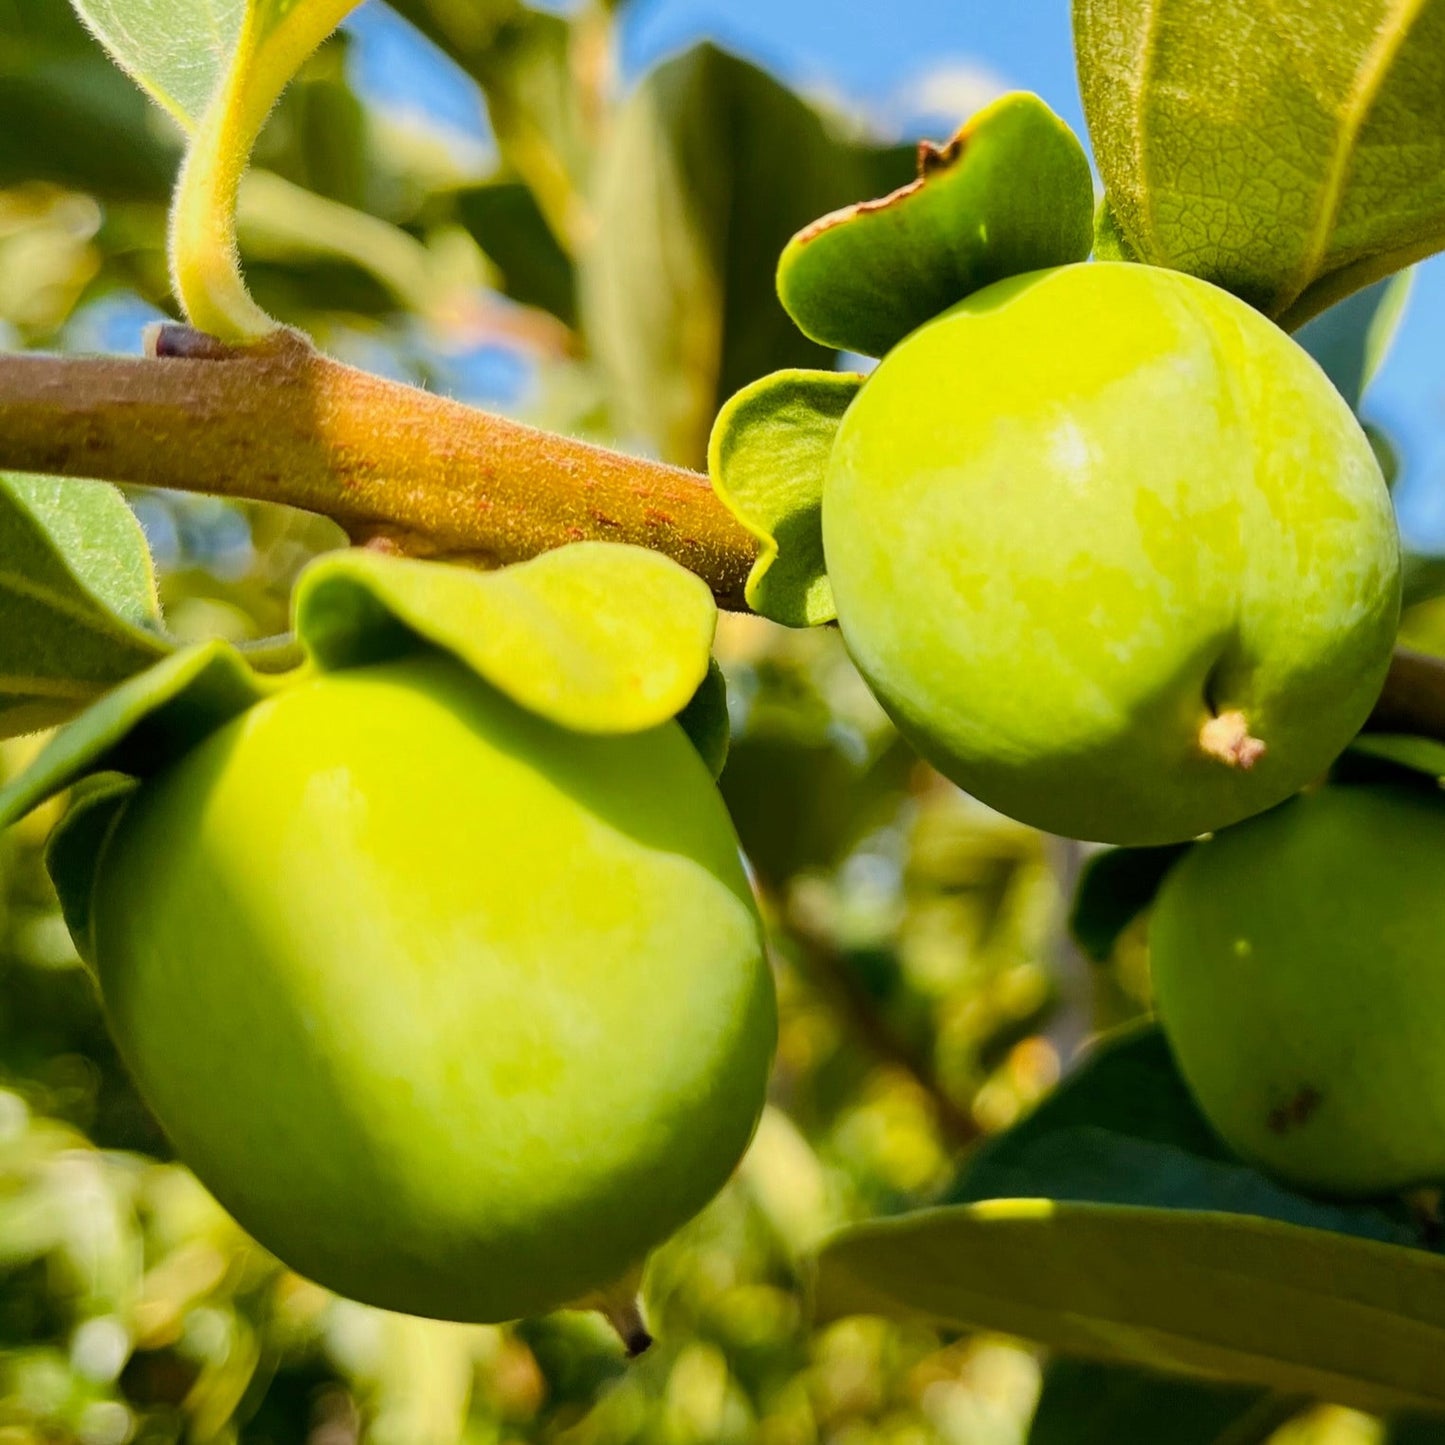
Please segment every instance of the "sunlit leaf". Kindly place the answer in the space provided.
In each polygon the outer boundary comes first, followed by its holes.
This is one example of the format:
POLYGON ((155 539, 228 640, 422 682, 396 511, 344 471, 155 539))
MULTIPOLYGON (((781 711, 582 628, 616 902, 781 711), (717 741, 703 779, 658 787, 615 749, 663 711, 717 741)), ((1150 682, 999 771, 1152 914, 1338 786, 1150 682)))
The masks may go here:
POLYGON ((1264 7, 1242 0, 1202 6, 1191 0, 1074 0, 1075 37, 1082 92, 1097 161, 1119 226, 1131 247, 1146 261, 1189 271, 1230 289, 1292 329, 1339 299, 1445 246, 1445 0, 1287 0, 1264 7))
POLYGON ((170 246, 174 286, 192 324, 229 342, 253 341, 275 329, 275 323, 250 299, 240 275, 235 235, 235 216, 240 182, 264 119, 299 66, 360 0, 74 0, 78 10, 122 68, 174 117, 190 137, 190 148, 173 203, 170 246))
POLYGON ((824 1247, 818 1265, 817 1298, 823 1319, 864 1312, 919 1319, 950 1328, 993 1330, 1031 1339, 1072 1355, 1231 1380, 1377 1412, 1408 1409, 1445 1410, 1445 1375, 1438 1366, 1445 1346, 1445 1259, 1421 1251, 1253 1217, 1194 1211, 1015 1199, 931 1209, 846 1230, 824 1247))

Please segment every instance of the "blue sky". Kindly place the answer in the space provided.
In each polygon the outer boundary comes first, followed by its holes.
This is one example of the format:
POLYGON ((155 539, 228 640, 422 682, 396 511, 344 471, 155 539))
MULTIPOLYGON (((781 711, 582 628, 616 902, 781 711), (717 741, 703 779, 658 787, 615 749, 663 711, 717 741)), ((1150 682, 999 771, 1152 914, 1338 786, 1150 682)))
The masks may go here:
MULTIPOLYGON (((962 118, 938 110, 950 94, 967 94, 969 74, 989 75, 1007 86, 1034 90, 1082 133, 1083 122, 1071 52, 1068 0, 633 0, 626 13, 622 52, 624 74, 629 77, 692 42, 708 37, 756 61, 797 87, 858 105, 910 131, 940 133, 962 118)), ((1419 268, 1409 308, 1392 353, 1366 399, 1365 413, 1387 429, 1402 453, 1406 469, 1398 497, 1403 528, 1414 545, 1445 550, 1445 256, 1419 268)), ((461 129, 479 127, 475 98, 459 77, 446 78, 399 40, 400 27, 368 7, 357 26, 363 77, 368 87, 392 101, 425 104, 461 129)), ((566 9, 568 0, 550 0, 549 8, 566 9)))

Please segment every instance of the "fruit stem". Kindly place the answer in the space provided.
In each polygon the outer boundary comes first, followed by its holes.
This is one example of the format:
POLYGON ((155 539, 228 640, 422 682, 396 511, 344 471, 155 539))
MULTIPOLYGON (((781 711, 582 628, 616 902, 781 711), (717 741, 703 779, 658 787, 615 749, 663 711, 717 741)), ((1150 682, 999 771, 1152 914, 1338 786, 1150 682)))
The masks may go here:
POLYGON ((1250 734, 1247 718, 1241 710, 1233 709, 1214 716, 1204 723, 1199 732, 1199 746, 1204 753, 1230 767, 1248 771, 1267 752, 1266 743, 1250 734))
POLYGON ((654 1342, 644 1319, 639 1292, 641 1265, 630 1270, 618 1281, 577 1301, 576 1308, 596 1311, 603 1315, 620 1339, 629 1358, 634 1359, 646 1352, 654 1342))

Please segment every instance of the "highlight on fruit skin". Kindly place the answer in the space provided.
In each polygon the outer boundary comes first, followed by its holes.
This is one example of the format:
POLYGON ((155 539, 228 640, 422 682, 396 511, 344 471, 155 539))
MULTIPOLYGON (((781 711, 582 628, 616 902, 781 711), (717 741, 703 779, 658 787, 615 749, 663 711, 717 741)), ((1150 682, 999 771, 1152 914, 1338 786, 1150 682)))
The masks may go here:
POLYGON ((1330 785, 1201 841, 1168 873, 1149 923, 1155 1004, 1182 1073, 1206 1117, 1233 1151, 1298 1188, 1328 1194, 1368 1197, 1445 1179, 1445 800, 1433 787, 1330 785))
POLYGON ((903 733, 948 777, 1003 813, 1057 834, 1129 845, 1180 842, 1267 809, 1319 777, 1365 722, 1385 677, 1400 610, 1399 542, 1387 487, 1361 425, 1312 359, 1282 331, 1237 298, 1193 277, 1146 266, 1093 262, 1015 277, 980 291, 914 332, 886 357, 845 413, 829 458, 822 499, 823 546, 840 628, 854 660, 903 733))
POLYGON ((408 1313, 480 1323, 600 1302, 638 1351, 650 1340, 633 1300, 641 1259, 710 1200, 739 1161, 760 1116, 777 1028, 772 979, 733 829, 705 766, 676 723, 624 736, 583 736, 538 719, 447 657, 431 655, 306 679, 259 703, 138 790, 115 826, 98 865, 92 916, 94 956, 107 1015, 122 1055, 181 1158, 256 1239, 298 1271, 353 1299, 408 1313))

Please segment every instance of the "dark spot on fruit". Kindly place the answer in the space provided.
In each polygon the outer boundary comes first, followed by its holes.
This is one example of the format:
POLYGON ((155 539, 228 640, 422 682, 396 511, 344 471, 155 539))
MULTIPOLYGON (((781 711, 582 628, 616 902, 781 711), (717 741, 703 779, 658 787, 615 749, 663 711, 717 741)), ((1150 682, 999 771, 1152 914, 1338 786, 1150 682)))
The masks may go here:
POLYGON ((1302 1086, 1288 1103, 1274 1107, 1267 1116, 1267 1126, 1273 1134, 1284 1135, 1307 1124, 1317 1111, 1323 1100, 1322 1093, 1311 1084, 1302 1086))

